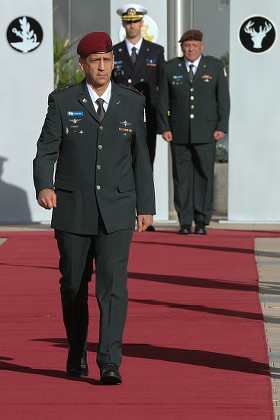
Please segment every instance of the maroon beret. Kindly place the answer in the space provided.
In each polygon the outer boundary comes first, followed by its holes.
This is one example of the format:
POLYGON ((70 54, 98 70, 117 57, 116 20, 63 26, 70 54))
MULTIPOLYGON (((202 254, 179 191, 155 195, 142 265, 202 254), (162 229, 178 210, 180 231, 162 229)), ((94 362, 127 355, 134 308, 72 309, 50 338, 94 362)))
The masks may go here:
POLYGON ((203 37, 203 33, 199 30, 195 29, 193 29, 185 32, 180 39, 179 42, 182 43, 185 41, 189 41, 191 40, 198 41, 202 41, 203 37))
POLYGON ((77 47, 77 53, 82 57, 86 57, 93 53, 101 54, 111 52, 113 48, 112 41, 109 35, 105 32, 93 32, 84 36, 80 41, 77 47))

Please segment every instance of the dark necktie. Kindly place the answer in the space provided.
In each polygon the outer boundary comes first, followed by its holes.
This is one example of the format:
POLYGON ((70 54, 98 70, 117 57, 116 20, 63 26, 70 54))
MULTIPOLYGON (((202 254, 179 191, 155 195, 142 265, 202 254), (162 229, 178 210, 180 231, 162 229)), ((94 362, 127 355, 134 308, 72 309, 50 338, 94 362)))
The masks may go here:
POLYGON ((131 59, 133 64, 135 64, 135 63, 137 59, 136 47, 134 47, 130 50, 132 51, 131 54, 131 59))
POLYGON ((103 106, 104 100, 102 98, 98 98, 96 101, 96 102, 98 106, 97 113, 101 122, 104 117, 105 113, 105 111, 103 106))
POLYGON ((194 66, 195 65, 191 64, 189 66, 189 73, 190 81, 193 82, 194 78, 193 68, 194 66))

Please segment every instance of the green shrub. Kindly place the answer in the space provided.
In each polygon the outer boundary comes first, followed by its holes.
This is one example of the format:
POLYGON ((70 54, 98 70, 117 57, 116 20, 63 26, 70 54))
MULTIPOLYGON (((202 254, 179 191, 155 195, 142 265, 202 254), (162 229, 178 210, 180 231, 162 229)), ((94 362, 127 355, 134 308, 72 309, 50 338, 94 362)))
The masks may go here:
POLYGON ((84 78, 84 74, 78 69, 74 59, 73 55, 71 55, 71 48, 75 45, 78 40, 77 38, 71 39, 65 35, 65 36, 61 38, 57 35, 54 35, 54 87, 57 88, 69 84, 75 83, 79 83, 84 78))
POLYGON ((218 143, 216 145, 216 151, 215 162, 223 163, 227 163, 228 161, 228 151, 226 147, 222 144, 218 143))

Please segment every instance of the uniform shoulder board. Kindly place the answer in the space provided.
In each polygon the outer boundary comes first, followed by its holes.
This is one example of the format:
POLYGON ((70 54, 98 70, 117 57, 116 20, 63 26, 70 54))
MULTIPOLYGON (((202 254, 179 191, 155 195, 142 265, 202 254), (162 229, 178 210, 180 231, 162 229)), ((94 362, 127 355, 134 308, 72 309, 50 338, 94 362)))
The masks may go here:
POLYGON ((178 60, 178 57, 175 57, 169 60, 167 61, 169 62, 173 62, 178 60))
POLYGON ((118 85, 122 88, 127 89, 136 93, 142 96, 144 96, 141 92, 134 87, 125 85, 126 84, 119 83, 118 85))
POLYGON ((75 85, 73 84, 66 84, 68 85, 64 85, 59 87, 52 91, 54 92, 51 93, 55 93, 61 91, 62 91, 69 88, 70 87, 75 85))
POLYGON ((219 62, 223 62, 218 58, 213 56, 207 55, 206 58, 214 60, 219 62))

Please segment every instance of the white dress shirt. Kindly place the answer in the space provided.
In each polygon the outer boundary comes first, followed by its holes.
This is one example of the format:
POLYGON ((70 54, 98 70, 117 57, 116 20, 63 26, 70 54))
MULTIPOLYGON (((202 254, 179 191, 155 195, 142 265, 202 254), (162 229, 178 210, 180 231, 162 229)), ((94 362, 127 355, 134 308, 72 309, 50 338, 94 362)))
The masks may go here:
POLYGON ((136 49, 137 56, 138 55, 140 48, 142 44, 143 38, 140 38, 140 39, 135 45, 130 42, 126 39, 125 40, 128 52, 131 57, 132 49, 133 47, 135 47, 136 49))
POLYGON ((103 106, 106 113, 108 107, 111 96, 111 91, 112 89, 111 82, 110 82, 107 88, 101 97, 99 96, 97 94, 89 84, 87 82, 87 87, 91 98, 96 112, 97 112, 98 106, 99 105, 95 103, 98 98, 102 98, 104 101, 103 106))
POLYGON ((201 55, 196 61, 192 62, 189 62, 185 57, 185 63, 187 71, 189 72, 190 68, 188 67, 191 65, 193 65, 192 69, 194 76, 195 74, 201 58, 201 55))

